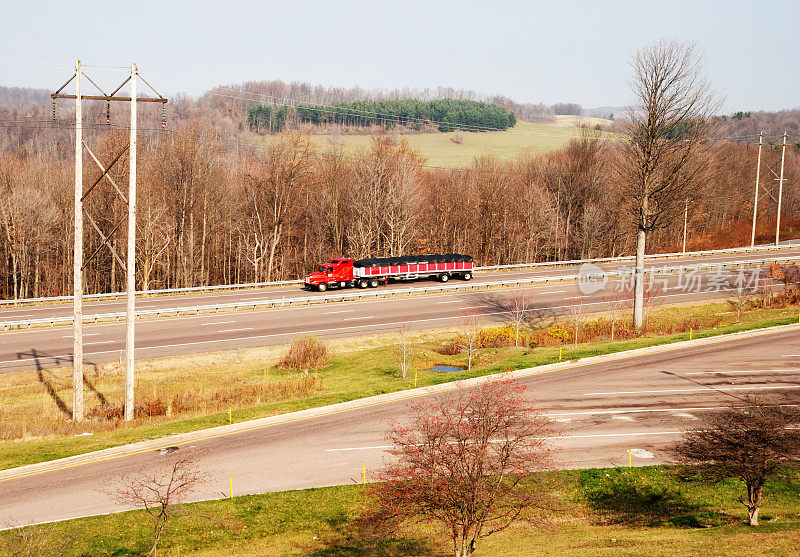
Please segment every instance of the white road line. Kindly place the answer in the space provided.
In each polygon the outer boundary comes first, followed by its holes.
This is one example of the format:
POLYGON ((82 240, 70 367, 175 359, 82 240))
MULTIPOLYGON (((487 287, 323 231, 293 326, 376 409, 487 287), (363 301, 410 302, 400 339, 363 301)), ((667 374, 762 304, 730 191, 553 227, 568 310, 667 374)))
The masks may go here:
POLYGON ((789 369, 775 369, 753 370, 738 370, 716 371, 687 372, 682 375, 718 374, 727 374, 750 373, 757 373, 780 372, 800 372, 800 368, 793 368, 789 369))
MULTIPOLYGON (((83 335, 84 337, 89 336, 95 336, 101 334, 99 333, 83 333, 83 335)), ((66 335, 61 338, 73 338, 74 335, 66 335)))
POLYGON ((458 303, 462 301, 463 300, 449 300, 445 301, 438 301, 437 304, 443 304, 454 303, 458 303))
MULTIPOLYGON (((657 431, 653 432, 616 433, 598 434, 568 435, 557 437, 549 437, 537 438, 537 440, 562 441, 566 439, 610 438, 611 437, 632 437, 647 436, 670 435, 676 435, 683 434, 683 431, 657 431)), ((393 446, 385 445, 380 446, 347 447, 341 448, 332 448, 324 449, 324 452, 341 452, 358 451, 381 450, 387 450, 393 448, 393 446)))
POLYGON ((542 292, 538 293, 541 295, 546 294, 554 294, 563 293, 567 293, 567 291, 549 291, 547 292, 542 292))
MULTIPOLYGON (((492 306, 487 305, 482 305, 480 306, 474 306, 459 308, 463 310, 478 309, 490 307, 492 306)), ((497 312, 497 314, 507 313, 509 312, 497 312)), ((492 314, 485 314, 488 315, 494 315, 492 314)))
POLYGON ((373 316, 361 316, 359 317, 343 318, 343 321, 362 320, 365 319, 372 319, 375 317, 373 316))
POLYGON ((731 387, 722 385, 718 387, 707 387, 687 389, 673 389, 653 390, 631 391, 603 392, 587 393, 583 393, 583 396, 598 396, 628 394, 645 394, 664 393, 687 392, 716 391, 729 391, 762 390, 785 389, 795 389, 800 388, 800 385, 774 386, 759 386, 737 387, 731 387))
POLYGON ((107 341, 97 341, 93 342, 83 343, 85 345, 106 344, 110 344, 118 341, 110 340, 107 341))
POLYGON ((717 410, 729 408, 725 406, 713 406, 707 407, 656 408, 650 409, 641 408, 625 409, 603 410, 597 410, 557 413, 548 413, 548 415, 553 417, 562 416, 598 415, 609 414, 639 413, 662 412, 695 411, 717 410))
POLYGON ((787 355, 783 355, 783 357, 800 357, 800 354, 785 354, 787 355))
POLYGON ((254 328, 252 327, 247 327, 243 328, 239 328, 223 330, 217 331, 220 333, 238 332, 243 331, 251 330, 254 328))
POLYGON ((198 324, 201 326, 207 326, 218 325, 234 323, 237 321, 224 321, 222 322, 218 322, 204 323, 198 324))
POLYGON ((344 310, 334 311, 324 312, 326 315, 331 314, 337 314, 342 313, 353 312, 356 310, 351 309, 349 310, 344 310))

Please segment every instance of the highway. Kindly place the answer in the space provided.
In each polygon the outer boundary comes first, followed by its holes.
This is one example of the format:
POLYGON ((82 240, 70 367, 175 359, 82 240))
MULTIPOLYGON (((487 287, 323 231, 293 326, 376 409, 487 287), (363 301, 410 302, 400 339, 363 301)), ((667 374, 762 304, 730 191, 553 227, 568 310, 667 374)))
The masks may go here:
MULTIPOLYGON (((598 363, 574 363, 551 367, 545 374, 532 370, 520 379, 537 405, 548 413, 564 433, 553 442, 557 467, 570 468, 627 465, 627 449, 641 449, 653 454, 653 458, 634 457, 634 466, 665 461, 664 448, 676 439, 682 430, 692 427, 703 414, 737 402, 742 395, 755 392, 775 396, 778 400, 797 404, 800 395, 800 326, 795 326, 648 349, 645 354, 604 356, 598 363)), ((362 463, 374 475, 386 456, 383 435, 389 419, 403 419, 409 394, 376 403, 362 403, 357 407, 322 410, 314 417, 288 415, 271 424, 242 424, 240 432, 210 431, 174 445, 176 455, 191 455, 201 469, 211 474, 211 481, 200 488, 193 500, 228 496, 230 477, 237 495, 361 482, 362 463)), ((110 512, 121 509, 104 490, 112 488, 115 478, 163 465, 166 454, 158 448, 81 464, 65 466, 27 476, 0 474, 0 524, 23 524, 110 512)), ((430 401, 444 401, 448 392, 423 395, 430 401)))
MULTIPOLYGON (((607 309, 610 301, 618 295, 618 283, 610 281, 604 290, 584 294, 575 282, 544 284, 528 287, 482 290, 452 294, 436 294, 269 309, 140 320, 136 327, 137 359, 281 344, 300 334, 312 334, 324 337, 337 337, 394 332, 405 326, 415 329, 457 326, 464 309, 471 309, 483 314, 487 323, 506 320, 511 297, 523 292, 531 306, 531 318, 546 319, 567 313, 576 305, 585 313, 607 309)), ((72 339, 70 326, 0 332, 0 373, 71 365, 72 339)), ((734 275, 715 273, 704 273, 702 281, 690 284, 685 278, 674 275, 655 276, 655 284, 663 289, 662 303, 675 303, 730 297, 734 275)), ((85 325, 85 363, 90 366, 121 360, 124 347, 124 322, 85 325)), ((253 300, 319 294, 281 288, 261 291, 210 294, 141 300, 138 307, 177 307, 244 299, 253 300)), ((473 284, 511 278, 558 276, 577 273, 577 267, 476 274, 473 284)), ((765 254, 735 254, 720 256, 649 262, 649 267, 659 267, 690 263, 752 260, 763 258, 765 254)), ((70 311, 70 306, 56 306, 9 308, 0 311, 0 321, 70 311)), ((106 312, 120 310, 120 301, 87 303, 87 313, 94 311, 106 312)), ((630 267, 616 263, 600 267, 606 271, 630 267)), ((407 282, 383 287, 388 290, 408 287, 407 282)), ((799 255, 797 248, 780 253, 784 255, 799 255)), ((420 287, 437 283, 418 281, 413 285, 420 287)))

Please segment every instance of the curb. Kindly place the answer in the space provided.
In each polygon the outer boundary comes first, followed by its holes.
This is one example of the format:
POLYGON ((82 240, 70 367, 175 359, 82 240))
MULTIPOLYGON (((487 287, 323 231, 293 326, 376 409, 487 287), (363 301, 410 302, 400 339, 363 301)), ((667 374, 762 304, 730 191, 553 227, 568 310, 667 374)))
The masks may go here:
POLYGON ((423 387, 409 389, 303 410, 149 440, 4 470, 0 471, 0 482, 27 477, 40 474, 162 449, 274 426, 342 413, 362 408, 475 386, 502 378, 520 378, 578 368, 600 363, 611 362, 664 352, 668 352, 796 330, 800 331, 800 324, 790 324, 725 334, 711 337, 682 341, 588 357, 577 360, 550 364, 423 387))

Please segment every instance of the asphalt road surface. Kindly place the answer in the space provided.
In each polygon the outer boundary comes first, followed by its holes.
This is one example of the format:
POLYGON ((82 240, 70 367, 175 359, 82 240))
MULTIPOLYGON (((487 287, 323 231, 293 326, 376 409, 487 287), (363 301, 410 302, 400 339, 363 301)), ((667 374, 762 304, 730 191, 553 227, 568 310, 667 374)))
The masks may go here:
MULTIPOLYGON (((456 326, 465 310, 477 311, 488 323, 507 320, 512 296, 525 294, 531 319, 540 321, 577 311, 587 313, 605 310, 630 287, 627 283, 611 281, 602 289, 588 294, 573 282, 449 294, 437 294, 270 309, 141 320, 136 325, 136 359, 282 344, 301 334, 312 334, 323 337, 337 337, 394 332, 405 326, 415 329, 449 327, 456 326)), ((72 348, 71 326, 0 332, 0 373, 27 370, 71 366, 72 348)), ((712 272, 695 276, 653 275, 654 285, 659 292, 658 303, 675 303, 731 297, 738 271, 722 273, 712 272)), ((123 359, 125 332, 123 322, 84 325, 85 364, 92 366, 123 359)), ((273 289, 269 291, 190 296, 139 301, 139 308, 188 306, 223 301, 268 299, 314 293, 273 289)), ((575 267, 532 271, 516 271, 477 275, 474 283, 511 278, 556 276, 576 273, 575 267)), ((0 321, 26 317, 41 317, 48 312, 69 312, 71 308, 63 306, 46 306, 0 310, 0 321)), ((98 302, 88 305, 87 314, 95 311, 103 313, 119 310, 119 302, 98 302)), ((765 255, 737 255, 702 258, 702 262, 735 261, 761 258, 765 255)), ((700 261, 695 258, 690 260, 674 260, 649 263, 654 267, 700 261)), ((406 283, 387 285, 385 289, 408 288, 406 283)), ((615 264, 602 267, 608 271, 628 266, 615 264)), ((785 252, 792 255, 800 253, 796 250, 785 252)))
MULTIPOLYGON (((576 364, 569 368, 522 378, 528 392, 562 429, 563 436, 553 441, 557 467, 571 468, 627 465, 627 449, 641 449, 653 454, 653 458, 634 457, 634 466, 665 461, 665 448, 706 413, 737 402, 742 395, 757 392, 796 404, 800 397, 800 328, 766 331, 733 340, 714 339, 711 343, 687 348, 663 347, 648 355, 630 356, 597 364, 576 364)), ((201 469, 211 474, 211 481, 200 488, 193 499, 221 498, 229 495, 229 477, 236 495, 361 482, 362 464, 371 478, 386 457, 386 441, 382 438, 389 419, 404 419, 407 400, 398 400, 279 424, 210 437, 179 446, 174 455, 192 455, 201 469)), ((56 470, 0 482, 0 525, 17 525, 111 512, 121 509, 104 490, 113 489, 115 478, 165 465, 164 451, 150 451, 56 470)), ((430 401, 443 402, 448 393, 425 395, 430 401)))

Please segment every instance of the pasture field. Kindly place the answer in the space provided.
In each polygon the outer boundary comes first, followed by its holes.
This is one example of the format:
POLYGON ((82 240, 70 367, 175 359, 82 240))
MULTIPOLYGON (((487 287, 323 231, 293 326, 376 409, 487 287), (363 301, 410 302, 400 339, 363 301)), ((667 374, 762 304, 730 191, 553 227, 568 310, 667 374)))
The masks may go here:
MULTIPOLYGON (((446 133, 395 134, 406 139, 413 148, 418 149, 427 160, 426 165, 430 167, 452 168, 469 166, 475 157, 492 154, 501 160, 510 160, 516 158, 521 152, 542 153, 562 148, 572 139, 580 136, 580 129, 574 125, 578 121, 573 117, 565 117, 573 120, 561 120, 554 125, 544 125, 519 121, 514 128, 507 131, 489 132, 463 132, 463 142, 459 145, 452 140, 458 132, 446 133)), ((310 135, 321 150, 326 150, 340 144, 346 154, 350 154, 368 148, 372 139, 372 135, 324 134, 310 135)), ((253 136, 253 142, 268 143, 274 136, 253 136)))

